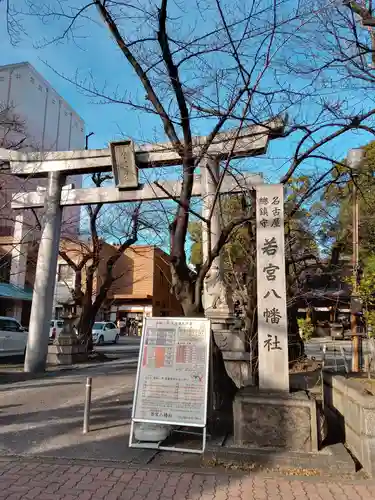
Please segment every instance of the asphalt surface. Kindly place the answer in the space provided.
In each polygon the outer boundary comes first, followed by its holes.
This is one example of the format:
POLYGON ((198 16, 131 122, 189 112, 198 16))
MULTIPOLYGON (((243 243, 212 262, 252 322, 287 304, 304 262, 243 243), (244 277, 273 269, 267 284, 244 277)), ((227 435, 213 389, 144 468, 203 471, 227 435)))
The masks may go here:
POLYGON ((61 457, 69 459, 116 460, 146 463, 152 454, 139 449, 129 450, 128 446, 130 423, 137 359, 131 360, 121 359, 113 361, 80 366, 70 371, 57 371, 39 378, 18 382, 0 383, 0 456, 29 456, 42 455, 46 457, 61 457), (86 377, 92 377, 92 392, 90 422, 90 431, 87 435, 82 433, 86 377))
POLYGON ((137 355, 139 352, 140 341, 140 337, 120 337, 120 338, 117 344, 106 344, 94 347, 94 351, 106 354, 116 355, 117 356, 122 357, 128 354, 137 355))
MULTIPOLYGON (((118 344, 106 344, 94 347, 94 351, 104 354, 111 359, 123 359, 128 361, 133 360, 137 361, 139 352, 140 341, 140 337, 120 337, 118 344)), ((8 366, 14 369, 21 369, 23 366, 24 360, 23 356, 11 356, 7 357, 0 357, 0 367, 6 368, 8 366)))

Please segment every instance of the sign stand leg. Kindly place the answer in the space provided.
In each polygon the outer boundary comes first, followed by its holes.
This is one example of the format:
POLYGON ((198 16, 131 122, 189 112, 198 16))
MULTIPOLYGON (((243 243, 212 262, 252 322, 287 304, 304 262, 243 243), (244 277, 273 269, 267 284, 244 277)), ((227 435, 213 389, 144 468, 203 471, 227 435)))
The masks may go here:
POLYGON ((202 433, 195 431, 189 431, 177 429, 172 430, 171 433, 177 433, 194 435, 198 435, 202 436, 202 444, 201 448, 195 449, 181 447, 171 446, 163 446, 161 441, 157 442, 139 442, 133 440, 134 432, 134 421, 132 418, 131 424, 129 440, 129 447, 134 448, 153 449, 163 451, 173 451, 185 453, 196 453, 200 454, 204 453, 206 448, 207 438, 207 428, 206 426, 202 428, 202 433))

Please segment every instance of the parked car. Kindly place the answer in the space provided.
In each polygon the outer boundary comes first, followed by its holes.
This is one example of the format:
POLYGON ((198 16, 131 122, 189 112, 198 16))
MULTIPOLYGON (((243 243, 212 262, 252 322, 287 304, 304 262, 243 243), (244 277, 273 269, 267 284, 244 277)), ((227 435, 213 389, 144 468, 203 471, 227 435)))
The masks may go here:
POLYGON ((19 355, 24 355, 26 351, 28 331, 15 319, 16 318, 0 316, 0 357, 19 355))
POLYGON ((51 320, 50 324, 49 339, 52 340, 56 339, 59 335, 62 330, 64 325, 64 321, 63 320, 59 320, 56 319, 52 320, 51 320))
POLYGON ((112 343, 116 344, 119 338, 120 331, 113 322, 95 322, 92 331, 92 335, 93 343, 96 344, 112 343))

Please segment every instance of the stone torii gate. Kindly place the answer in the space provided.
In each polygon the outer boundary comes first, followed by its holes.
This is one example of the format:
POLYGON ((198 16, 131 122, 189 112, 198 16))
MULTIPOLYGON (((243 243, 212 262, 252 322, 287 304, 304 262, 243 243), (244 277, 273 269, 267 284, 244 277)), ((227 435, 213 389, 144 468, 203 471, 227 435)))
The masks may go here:
MULTIPOLYGON (((48 333, 55 281, 63 207, 99 203, 114 203, 161 199, 178 199, 182 182, 167 181, 141 185, 138 181, 138 168, 181 165, 181 158, 169 144, 134 145, 131 141, 112 142, 109 149, 38 153, 28 153, 0 150, 0 159, 8 161, 11 173, 19 177, 48 177, 47 190, 15 194, 11 207, 17 210, 45 207, 44 221, 38 254, 25 367, 26 372, 44 371, 48 345, 48 333), (76 189, 72 186, 63 186, 68 175, 86 174, 113 171, 116 187, 84 188, 76 189)), ((200 159, 200 174, 194 177, 193 196, 201 196, 203 218, 209 214, 218 189, 220 193, 237 193, 257 188, 257 198, 261 195, 260 185, 266 188, 260 175, 246 175, 233 177, 228 173, 221 177, 220 161, 230 158, 241 158, 263 154, 267 149, 269 140, 282 134, 284 123, 280 118, 264 124, 218 134, 203 156, 201 151, 207 141, 207 137, 195 137, 193 144, 194 159, 200 159)), ((210 279, 206 281, 204 292, 204 303, 206 314, 221 323, 230 312, 223 296, 219 259, 215 260, 210 271, 210 279), (215 305, 221 297, 219 308, 215 305)), ((203 255, 207 258, 209 240, 212 250, 220 235, 220 212, 214 208, 212 212, 210 239, 203 233, 203 255)), ((274 328, 278 325, 278 312, 267 309, 268 312, 260 312, 260 326, 265 317, 267 325, 271 320, 274 328)), ((228 373, 235 375, 229 365, 234 361, 248 362, 241 352, 240 360, 235 355, 236 348, 228 347, 229 356, 226 362, 228 373)), ((271 227, 272 221, 257 217, 258 227, 267 232, 267 225, 271 227)), ((264 366, 285 365, 285 353, 280 361, 264 359, 264 366)), ((279 351, 280 338, 276 338, 276 349, 268 348, 268 352, 279 351)), ((283 338, 282 345, 287 357, 287 339, 283 338)), ((281 384, 285 391, 287 381, 283 378, 281 384)), ((274 250, 277 238, 271 236, 274 250)), ((259 207, 266 200, 257 199, 259 207)), ((265 332, 268 347, 272 345, 265 332)), ((267 374, 264 385, 269 385, 267 374)), ((238 386, 242 385, 241 381, 235 380, 238 386)), ((273 293, 279 294, 274 286, 273 293)), ((226 329, 221 326, 223 335, 226 329)), ((258 282, 261 277, 258 271, 258 282)), ((258 247, 258 253, 263 251, 258 247)), ((285 332, 280 332, 285 338, 285 332)))

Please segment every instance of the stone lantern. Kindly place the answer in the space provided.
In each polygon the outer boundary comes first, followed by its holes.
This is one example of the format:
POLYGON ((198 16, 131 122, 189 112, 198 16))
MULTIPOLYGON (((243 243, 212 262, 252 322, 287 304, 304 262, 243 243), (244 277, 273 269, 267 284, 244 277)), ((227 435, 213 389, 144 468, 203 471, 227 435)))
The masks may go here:
POLYGON ((75 305, 69 302, 63 304, 63 313, 60 319, 64 321, 64 325, 62 330, 55 340, 52 345, 49 346, 47 360, 48 364, 57 365, 70 365, 85 360, 87 356, 86 347, 80 343, 77 335, 76 322, 79 316, 76 314, 75 305))

